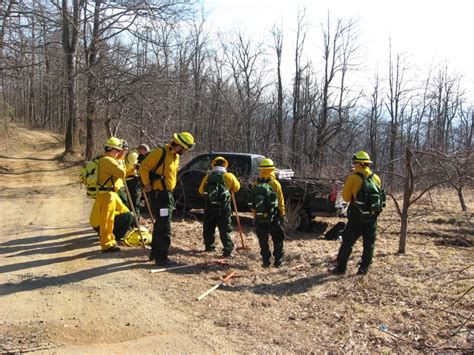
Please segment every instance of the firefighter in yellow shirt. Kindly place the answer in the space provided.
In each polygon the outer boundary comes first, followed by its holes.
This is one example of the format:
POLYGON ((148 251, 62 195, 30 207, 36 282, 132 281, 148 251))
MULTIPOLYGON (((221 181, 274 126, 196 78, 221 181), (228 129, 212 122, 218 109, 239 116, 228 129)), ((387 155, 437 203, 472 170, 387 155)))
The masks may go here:
POLYGON ((203 177, 199 188, 199 192, 205 199, 203 231, 203 237, 206 251, 215 251, 215 228, 218 227, 220 237, 223 247, 223 257, 230 257, 234 247, 231 236, 232 229, 231 212, 231 192, 236 193, 240 188, 240 184, 234 174, 227 172, 228 162, 225 158, 218 156, 211 163, 212 170, 203 177))
POLYGON ((98 195, 94 203, 90 218, 90 223, 93 228, 99 231, 100 243, 102 252, 115 252, 120 251, 120 247, 116 246, 116 241, 122 239, 129 229, 132 221, 132 215, 123 203, 117 193, 125 177, 125 169, 118 163, 117 158, 122 148, 122 143, 120 139, 111 136, 106 142, 104 146, 105 156, 100 159, 98 163, 98 178, 97 182, 99 187, 98 195))
POLYGON ((255 218, 256 226, 256 232, 260 245, 263 267, 270 267, 270 263, 271 253, 269 247, 269 233, 272 237, 274 249, 273 253, 274 259, 274 266, 279 267, 282 265, 284 253, 283 246, 285 238, 285 234, 283 229, 285 213, 285 205, 284 198, 281 186, 277 180, 274 172, 275 168, 274 162, 268 158, 264 158, 259 165, 260 176, 253 185, 251 193, 251 208, 255 218))
MULTIPOLYGON (((369 155, 364 151, 360 151, 353 156, 353 163, 354 167, 345 182, 342 194, 344 201, 349 202, 348 213, 348 222, 342 235, 342 243, 339 250, 337 258, 337 266, 331 272, 335 274, 344 274, 346 271, 347 263, 352 251, 353 245, 361 235, 363 239, 363 252, 357 275, 366 275, 372 262, 375 245, 377 225, 377 217, 385 203, 385 194, 381 188, 381 181, 379 177, 370 170, 369 166, 372 162, 369 155), (377 197, 373 202, 381 204, 379 213, 361 213, 361 208, 358 207, 357 195, 361 189, 364 181, 368 179, 372 179, 375 192, 371 195, 377 197)), ((376 203, 371 203, 372 207, 376 203)))
POLYGON ((149 152, 149 147, 145 144, 140 144, 137 149, 133 149, 128 152, 125 156, 126 182, 128 189, 130 193, 131 199, 138 217, 140 217, 141 197, 140 193, 142 186, 138 170, 141 163, 149 152))
POLYGON ((176 185, 179 162, 179 156, 193 148, 194 144, 194 137, 188 132, 182 132, 178 134, 175 133, 171 142, 150 152, 140 166, 139 170, 140 176, 146 192, 151 192, 151 204, 155 218, 155 222, 153 231, 152 248, 150 255, 150 259, 155 261, 156 265, 165 265, 171 262, 168 257, 171 241, 171 222, 174 206, 173 191, 176 185))
MULTIPOLYGON (((125 179, 120 179, 117 183, 116 185, 118 188, 117 194, 125 205, 126 205, 129 210, 131 210, 131 206, 129 204, 128 198, 125 189, 124 184, 125 186, 125 179)), ((125 171, 126 173, 125 158, 128 153, 128 144, 126 140, 125 139, 121 139, 121 146, 122 148, 118 155, 116 159, 119 164, 125 171)))

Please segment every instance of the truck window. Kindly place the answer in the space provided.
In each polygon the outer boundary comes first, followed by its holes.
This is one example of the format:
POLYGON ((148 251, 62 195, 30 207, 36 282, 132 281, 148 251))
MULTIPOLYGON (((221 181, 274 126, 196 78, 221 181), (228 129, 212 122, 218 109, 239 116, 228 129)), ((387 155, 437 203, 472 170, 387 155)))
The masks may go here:
POLYGON ((252 166, 252 170, 251 175, 253 176, 257 176, 259 175, 259 171, 258 169, 260 162, 265 158, 262 156, 254 156, 253 159, 252 166))
POLYGON ((236 156, 238 155, 234 156, 226 157, 229 163, 228 171, 231 172, 237 176, 248 176, 250 172, 250 158, 247 156, 236 156))
POLYGON ((209 170, 211 166, 211 162, 213 158, 209 156, 200 156, 202 157, 197 157, 197 158, 190 162, 186 169, 187 170, 198 170, 207 171, 209 170))

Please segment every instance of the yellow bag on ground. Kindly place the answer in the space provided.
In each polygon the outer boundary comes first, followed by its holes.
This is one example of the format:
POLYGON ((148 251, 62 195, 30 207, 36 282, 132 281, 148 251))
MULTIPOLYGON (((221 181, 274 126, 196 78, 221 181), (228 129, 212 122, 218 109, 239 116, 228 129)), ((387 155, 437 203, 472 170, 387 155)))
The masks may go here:
MULTIPOLYGON (((141 242, 140 235, 138 228, 134 228, 124 237, 123 241, 126 245, 134 247, 135 246, 142 246, 141 242)), ((152 235, 145 226, 140 226, 140 229, 143 240, 145 244, 146 245, 150 245, 152 241, 152 235)))

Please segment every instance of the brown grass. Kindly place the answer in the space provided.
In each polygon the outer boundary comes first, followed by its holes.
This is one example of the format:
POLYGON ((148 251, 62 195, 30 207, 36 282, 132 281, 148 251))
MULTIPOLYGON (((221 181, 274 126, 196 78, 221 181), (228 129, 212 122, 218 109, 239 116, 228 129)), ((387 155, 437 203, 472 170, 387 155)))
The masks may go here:
MULTIPOLYGON (((239 352, 266 353, 308 353, 324 351, 337 352, 366 352, 467 351, 472 348, 472 326, 474 262, 472 248, 474 224, 473 213, 461 213, 454 194, 444 190, 433 193, 413 208, 409 231, 407 254, 397 255, 399 222, 391 203, 379 219, 379 232, 373 266, 368 276, 354 276, 361 253, 361 241, 357 243, 349 263, 348 274, 341 277, 333 276, 327 272, 332 266, 340 244, 336 241, 327 241, 315 232, 289 234, 285 245, 285 267, 264 269, 260 265, 258 242, 249 223, 245 224, 246 240, 252 250, 245 252, 236 252, 228 267, 202 267, 167 273, 150 275, 150 282, 159 282, 166 291, 162 295, 177 307, 184 308, 195 320, 197 327, 204 320, 213 319, 214 323, 223 328, 239 352), (194 298, 219 281, 230 270, 236 270, 240 277, 233 280, 230 286, 216 291, 200 302, 194 298)), ((202 228, 199 215, 193 214, 189 218, 177 219, 173 225, 173 259, 181 263, 194 264, 219 256, 220 252, 211 255, 202 253, 202 228)), ((339 218, 321 219, 331 227, 339 218)), ((468 191, 467 200, 472 202, 472 191, 468 191)))

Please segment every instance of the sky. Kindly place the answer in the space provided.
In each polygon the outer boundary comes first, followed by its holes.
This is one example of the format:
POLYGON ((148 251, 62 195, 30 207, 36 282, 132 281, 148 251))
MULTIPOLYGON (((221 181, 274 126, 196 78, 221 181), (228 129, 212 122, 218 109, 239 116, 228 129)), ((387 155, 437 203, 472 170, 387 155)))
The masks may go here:
POLYGON ((275 24, 282 24, 285 36, 284 49, 287 54, 286 64, 290 69, 298 10, 306 9, 306 19, 311 25, 307 42, 307 56, 320 55, 318 51, 321 35, 321 24, 325 22, 329 11, 331 18, 350 18, 357 21, 357 33, 365 71, 372 77, 377 69, 381 72, 387 71, 388 48, 389 38, 391 38, 393 53, 401 53, 407 60, 409 64, 423 73, 427 73, 430 67, 447 63, 450 73, 463 74, 463 85, 474 102, 474 45, 472 40, 473 34, 474 0, 410 0, 247 0, 202 0, 209 29, 225 31, 240 29, 247 35, 271 45, 270 29, 275 24))

